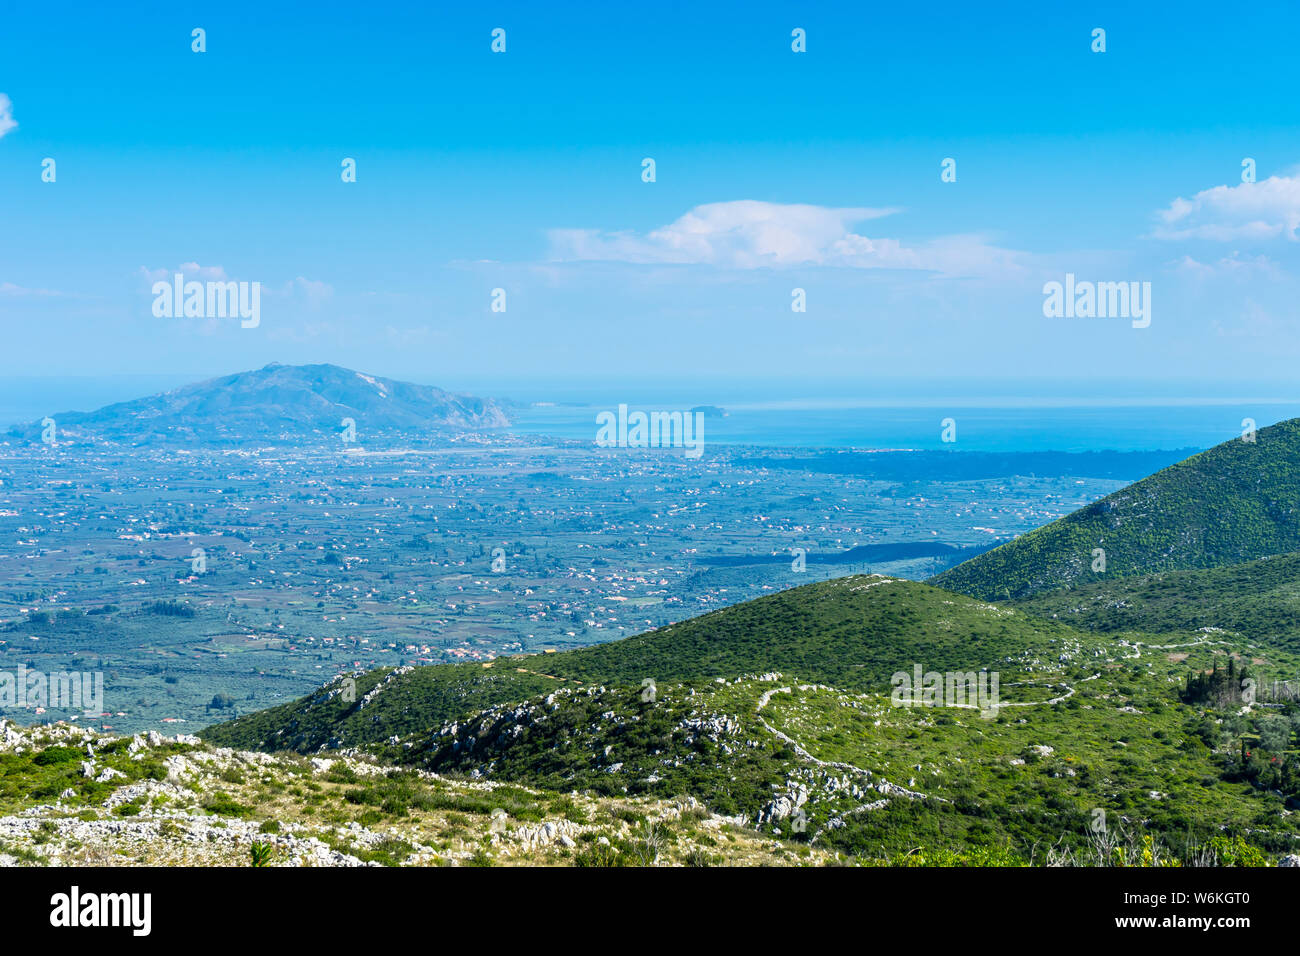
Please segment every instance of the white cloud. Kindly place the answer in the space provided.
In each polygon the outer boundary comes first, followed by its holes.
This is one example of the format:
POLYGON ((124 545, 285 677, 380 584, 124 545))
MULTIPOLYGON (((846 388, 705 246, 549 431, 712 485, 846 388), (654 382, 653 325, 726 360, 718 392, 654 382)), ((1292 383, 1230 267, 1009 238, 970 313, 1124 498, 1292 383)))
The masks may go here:
POLYGON ((1152 233, 1155 238, 1172 240, 1195 239, 1226 241, 1245 239, 1270 239, 1282 236, 1294 241, 1300 228, 1300 177, 1274 176, 1262 181, 1231 186, 1221 185, 1197 193, 1191 199, 1177 198, 1165 209, 1158 212, 1161 223, 1152 233))
POLYGON ((204 267, 195 262, 182 263, 179 269, 187 278, 195 278, 207 281, 224 281, 228 278, 223 267, 219 266, 204 267))
POLYGON ((315 308, 320 306, 333 295, 333 287, 325 282, 298 276, 273 293, 289 299, 303 298, 309 306, 315 308))
POLYGON ((1273 261, 1264 255, 1243 257, 1235 250, 1230 256, 1221 257, 1216 262, 1202 262, 1190 256, 1186 255, 1173 264, 1176 270, 1197 279, 1206 279, 1216 277, 1228 277, 1253 280, 1263 277, 1273 280, 1281 280, 1285 278, 1285 272, 1273 261))
POLYGON ((549 231, 553 258, 562 261, 614 261, 641 264, 698 264, 730 269, 782 268, 805 266, 923 270, 949 274, 982 274, 1020 270, 1017 253, 989 245, 982 237, 970 235, 947 237, 909 246, 899 239, 863 236, 849 228, 854 224, 895 214, 897 209, 856 207, 840 208, 743 200, 698 205, 671 223, 644 234, 578 229, 558 229, 549 231))
POLYGON ((52 297, 64 295, 57 291, 44 289, 23 287, 7 281, 0 283, 0 296, 25 297, 52 297))
POLYGON ((6 95, 0 92, 0 138, 18 125, 14 120, 12 114, 12 104, 10 98, 6 95))
POLYGON ((187 279, 199 281, 227 281, 227 276, 223 267, 219 266, 204 267, 195 262, 190 262, 179 265, 174 271, 164 268, 152 270, 144 266, 140 267, 139 272, 148 282, 169 281, 178 271, 187 279))
MULTIPOLYGON (((262 295, 302 304, 312 309, 319 308, 332 298, 335 290, 329 283, 298 276, 276 287, 263 286, 262 295)), ((153 284, 160 281, 171 283, 176 273, 180 273, 187 281, 214 282, 232 281, 223 266, 203 266, 196 262, 185 262, 173 269, 164 268, 152 269, 141 265, 136 274, 142 278, 144 287, 151 290, 153 284)))

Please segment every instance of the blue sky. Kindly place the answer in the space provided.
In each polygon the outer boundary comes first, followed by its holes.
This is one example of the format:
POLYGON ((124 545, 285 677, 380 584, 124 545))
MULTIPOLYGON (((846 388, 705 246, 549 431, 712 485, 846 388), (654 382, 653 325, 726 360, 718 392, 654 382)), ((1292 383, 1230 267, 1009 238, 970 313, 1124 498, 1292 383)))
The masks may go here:
POLYGON ((129 18, 101 4, 72 4, 57 18, 40 8, 7 11, 0 47, 0 375, 18 376, 175 374, 180 380, 280 362, 329 361, 395 377, 511 394, 521 382, 666 379, 842 382, 865 393, 903 381, 1089 390, 1101 398, 1162 388, 1173 394, 1298 395, 1300 156, 1292 77, 1300 15, 1291 4, 1255 4, 1245 13, 1206 4, 1116 5, 929 5, 889 10, 854 4, 490 5, 460 13, 446 5, 140 4, 129 18), (151 281, 182 268, 191 278, 259 281, 262 322, 154 317, 151 281), (1124 318, 1045 318, 1042 285, 1069 272, 1093 281, 1152 283, 1151 326, 1136 330, 1124 318), (357 183, 340 182, 342 158, 357 159, 357 183), (957 182, 939 181, 943 158, 957 160, 957 182), (192 28, 206 29, 207 53, 191 52, 192 28), (491 289, 506 289, 507 312, 491 312, 491 289), (807 53, 791 52, 793 28, 807 30, 807 53), (491 30, 506 29, 506 53, 491 53, 491 30), (794 287, 806 289, 807 312, 790 312, 794 287), (1242 158, 1256 160, 1257 182, 1242 183, 1242 158), (656 159, 656 182, 641 181, 642 158, 656 159), (1090 51, 1095 27, 1106 29, 1106 53, 1090 51), (40 181, 44 158, 57 161, 55 183, 40 181))

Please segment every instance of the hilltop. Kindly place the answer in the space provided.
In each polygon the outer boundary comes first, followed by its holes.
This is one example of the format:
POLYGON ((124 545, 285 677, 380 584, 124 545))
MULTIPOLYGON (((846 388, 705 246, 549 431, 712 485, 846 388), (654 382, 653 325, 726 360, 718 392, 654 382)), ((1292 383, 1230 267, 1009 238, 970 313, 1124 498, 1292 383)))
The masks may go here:
POLYGON ((1264 681, 1295 668, 1295 655, 1236 635, 1179 628, 1163 634, 1091 632, 903 580, 867 574, 806 585, 621 641, 562 653, 502 659, 486 664, 387 669, 337 680, 304 699, 210 728, 200 734, 209 746, 361 757, 417 771, 603 798, 667 800, 684 794, 708 810, 770 835, 865 860, 928 862, 1032 863, 1132 859, 1154 846, 1156 856, 1236 862, 1295 849, 1300 837, 1287 804, 1300 802, 1300 768, 1290 747, 1294 726, 1271 710, 1234 716, 1181 696, 1191 676, 1212 668, 1249 668, 1264 681), (1000 703, 990 711, 952 701, 934 708, 897 706, 890 694, 891 675, 918 665, 928 672, 997 672, 1001 679, 1000 703), (1099 808, 1110 822, 1103 847, 1091 827, 1099 808))
POLYGON ((568 684, 614 683, 639 687, 646 679, 662 682, 712 679, 779 671, 797 673, 803 679, 856 691, 888 689, 891 674, 920 662, 928 669, 975 671, 1030 649, 1081 636, 1071 628, 910 581, 876 575, 856 575, 797 587, 629 638, 565 652, 499 659, 491 665, 459 664, 377 671, 357 676, 352 703, 335 683, 299 700, 204 729, 203 736, 216 744, 254 749, 291 749, 303 753, 382 742, 392 735, 422 730, 495 705, 512 702, 568 684))
MULTIPOLYGON (((274 363, 262 368, 223 376, 140 399, 109 405, 92 412, 63 412, 53 414, 59 441, 101 439, 125 442, 155 440, 222 442, 295 438, 337 438, 343 432, 343 419, 352 419, 359 444, 374 435, 399 432, 421 435, 437 429, 487 429, 509 424, 505 411, 495 401, 371 375, 329 364, 291 366, 274 363)), ((12 427, 9 435, 38 442, 42 436, 41 422, 12 427)))
POLYGON ((987 600, 1013 600, 1091 582, 1102 576, 1107 579, 1188 569, 1224 567, 1272 555, 1300 551, 1300 418, 1258 430, 1255 442, 1233 439, 1173 465, 1066 516, 948 570, 929 580, 936 586, 987 600), (1093 570, 1100 551, 1104 553, 1104 570, 1093 570))

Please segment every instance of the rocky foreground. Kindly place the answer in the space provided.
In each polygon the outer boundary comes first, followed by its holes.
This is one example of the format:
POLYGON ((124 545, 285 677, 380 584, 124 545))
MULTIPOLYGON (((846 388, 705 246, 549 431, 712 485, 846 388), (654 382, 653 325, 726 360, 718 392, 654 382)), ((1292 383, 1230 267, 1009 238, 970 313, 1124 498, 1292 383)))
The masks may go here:
POLYGON ((124 738, 66 724, 25 728, 0 720, 0 865, 182 865, 356 866, 379 865, 821 865, 837 862, 835 853, 759 834, 737 819, 713 815, 688 796, 672 801, 548 793, 513 785, 453 778, 420 770, 388 767, 353 754, 328 758, 240 751, 209 746, 189 735, 165 737, 155 732, 124 738))

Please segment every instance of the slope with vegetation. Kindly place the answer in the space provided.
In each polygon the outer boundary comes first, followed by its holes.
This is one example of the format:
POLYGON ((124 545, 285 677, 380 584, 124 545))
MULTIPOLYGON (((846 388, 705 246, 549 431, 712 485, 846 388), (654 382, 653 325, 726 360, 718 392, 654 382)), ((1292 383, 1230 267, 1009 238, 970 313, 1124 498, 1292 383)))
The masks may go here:
POLYGON ((1291 731, 1294 707, 1240 714, 1211 701, 1184 699, 1197 672, 1249 661, 1263 678, 1295 667, 1296 657, 1232 634, 1176 629, 1166 634, 1092 633, 909 582, 871 575, 808 585, 620 642, 570 652, 496 661, 491 667, 435 667, 379 672, 357 678, 356 700, 345 701, 342 680, 299 702, 208 729, 207 741, 241 748, 327 750, 429 773, 613 800, 668 800, 684 795, 746 827, 859 862, 1047 863, 1140 861, 1144 856, 1188 863, 1262 861, 1297 851, 1298 756, 1291 731), (890 702, 890 675, 916 665, 927 671, 998 672, 1001 706, 985 714, 969 706, 899 707, 890 702))
POLYGON ((1071 514, 946 571, 931 580, 936 586, 988 600, 1011 600, 1087 583, 1103 575, 1107 579, 1186 569, 1223 567, 1273 555, 1300 551, 1300 422, 1297 418, 1258 431, 1253 442, 1233 439, 1160 471, 1071 514), (1096 560, 1098 550, 1104 552, 1104 571, 1096 560))
POLYGON ((887 689, 892 673, 920 662, 926 669, 976 671, 1024 650, 1080 636, 1072 628, 909 581, 873 575, 839 578, 787 590, 620 641, 558 653, 499 659, 490 665, 464 664, 376 671, 357 677, 354 693, 346 694, 341 680, 306 698, 206 729, 203 737, 219 745, 310 752, 326 747, 357 746, 424 729, 495 704, 508 703, 569 684, 615 683, 639 687, 643 681, 693 681, 775 671, 797 673, 802 679, 852 690, 887 689))
POLYGON ((545 791, 517 785, 452 778, 354 756, 311 758, 216 749, 190 737, 164 738, 157 734, 115 737, 67 724, 25 729, 0 721, 0 865, 373 866, 590 865, 821 865, 834 859, 825 849, 781 842, 711 812, 692 799, 618 799, 545 791))
POLYGON ((1062 621, 1076 627, 1105 632, 1136 630, 1156 632, 1180 629, 1220 628, 1264 644, 1300 653, 1300 553, 1268 557, 1223 568, 1174 571, 1117 579, 1104 577, 1065 589, 1044 593, 1013 603, 1028 615, 1062 621))

